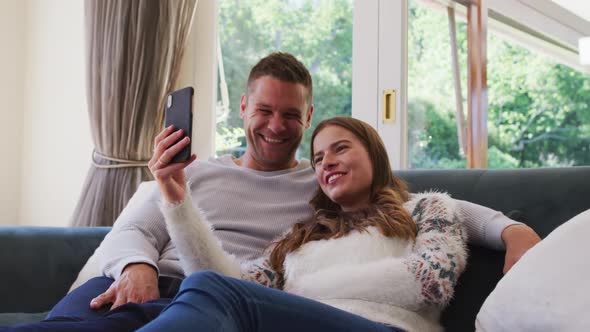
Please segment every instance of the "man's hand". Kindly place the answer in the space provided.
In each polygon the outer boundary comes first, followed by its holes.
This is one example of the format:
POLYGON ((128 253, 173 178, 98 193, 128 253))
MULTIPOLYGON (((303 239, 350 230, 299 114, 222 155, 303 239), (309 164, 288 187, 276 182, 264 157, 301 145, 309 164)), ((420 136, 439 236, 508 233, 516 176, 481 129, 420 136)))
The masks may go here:
POLYGON ((131 302, 138 303, 143 303, 160 297, 158 286, 157 272, 153 267, 147 264, 139 263, 126 266, 119 278, 111 285, 107 291, 93 299, 90 304, 92 309, 98 309, 104 305, 109 303, 113 303, 111 310, 116 308, 121 305, 131 302))
POLYGON ((517 224, 506 227, 502 232, 501 236, 506 248, 505 265, 504 263, 503 273, 507 273, 512 267, 524 254, 527 251, 541 240, 534 230, 528 226, 523 224, 517 224))

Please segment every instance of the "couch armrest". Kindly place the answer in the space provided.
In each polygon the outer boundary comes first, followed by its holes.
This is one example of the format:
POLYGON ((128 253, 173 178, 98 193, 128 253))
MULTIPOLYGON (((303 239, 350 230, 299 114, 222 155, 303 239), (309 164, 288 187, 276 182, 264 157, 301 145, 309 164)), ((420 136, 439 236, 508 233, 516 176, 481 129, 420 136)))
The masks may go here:
POLYGON ((58 300, 64 296, 84 264, 98 246, 106 234, 111 230, 107 227, 77 228, 49 227, 0 227, 0 266, 2 278, 0 285, 0 312, 40 312, 49 310, 58 300))

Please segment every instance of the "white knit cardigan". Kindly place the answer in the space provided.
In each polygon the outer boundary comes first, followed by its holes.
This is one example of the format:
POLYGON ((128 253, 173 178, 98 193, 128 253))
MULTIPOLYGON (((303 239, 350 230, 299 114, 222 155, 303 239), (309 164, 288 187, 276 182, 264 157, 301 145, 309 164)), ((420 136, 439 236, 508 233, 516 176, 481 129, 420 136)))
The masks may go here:
MULTIPOLYGON (((286 256, 284 264, 284 290, 327 304, 374 321, 398 327, 410 331, 442 331, 439 321, 440 313, 452 297, 456 281, 465 268, 467 257, 465 232, 457 214, 455 203, 448 195, 439 193, 415 194, 405 206, 419 227, 415 242, 393 237, 385 237, 374 227, 369 227, 366 232, 354 231, 341 238, 309 242, 286 256)), ((254 261, 240 262, 233 256, 224 251, 220 242, 214 235, 209 224, 188 199, 179 205, 160 204, 172 241, 176 246, 186 275, 205 269, 210 269, 229 276, 249 280, 271 287, 278 287, 276 274, 270 266, 266 256, 254 261)))

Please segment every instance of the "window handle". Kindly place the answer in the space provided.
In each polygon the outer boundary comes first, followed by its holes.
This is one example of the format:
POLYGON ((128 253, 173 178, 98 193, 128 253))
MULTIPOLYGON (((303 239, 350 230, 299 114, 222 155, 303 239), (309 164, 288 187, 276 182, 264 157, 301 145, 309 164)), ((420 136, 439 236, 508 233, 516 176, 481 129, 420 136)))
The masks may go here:
POLYGON ((396 91, 392 89, 388 89, 383 91, 383 111, 382 113, 383 123, 391 123, 395 122, 396 112, 396 91))

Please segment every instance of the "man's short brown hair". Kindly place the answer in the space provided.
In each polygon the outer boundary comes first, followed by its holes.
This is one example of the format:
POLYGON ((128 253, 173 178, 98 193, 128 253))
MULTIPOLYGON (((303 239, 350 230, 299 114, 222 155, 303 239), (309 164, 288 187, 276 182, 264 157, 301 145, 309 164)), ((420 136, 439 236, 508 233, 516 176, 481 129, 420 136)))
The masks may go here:
POLYGON ((307 101, 311 106, 313 88, 311 75, 306 67, 296 58, 292 54, 280 52, 274 52, 263 58, 251 69, 247 83, 247 88, 249 89, 252 82, 261 77, 266 76, 270 76, 280 81, 292 83, 299 83, 308 89, 307 101))

